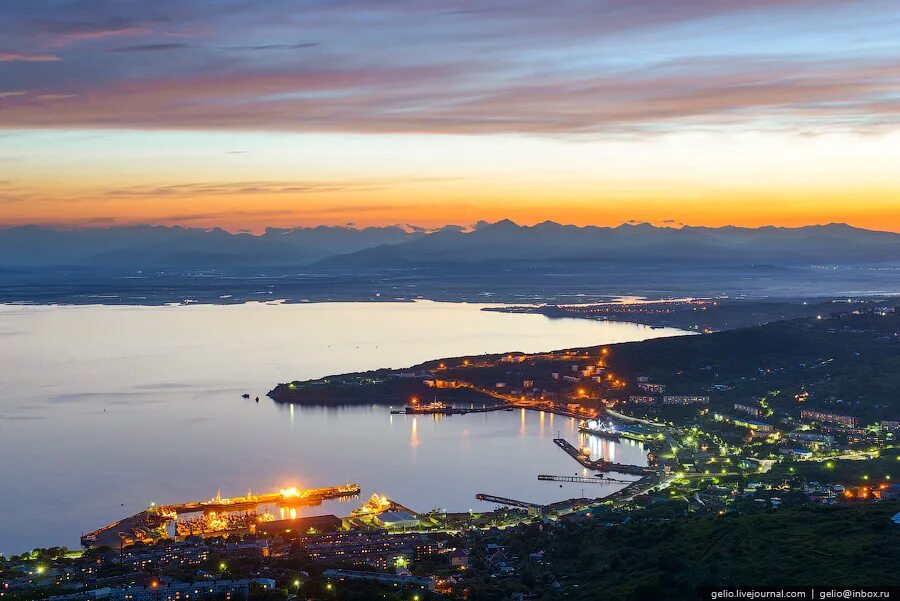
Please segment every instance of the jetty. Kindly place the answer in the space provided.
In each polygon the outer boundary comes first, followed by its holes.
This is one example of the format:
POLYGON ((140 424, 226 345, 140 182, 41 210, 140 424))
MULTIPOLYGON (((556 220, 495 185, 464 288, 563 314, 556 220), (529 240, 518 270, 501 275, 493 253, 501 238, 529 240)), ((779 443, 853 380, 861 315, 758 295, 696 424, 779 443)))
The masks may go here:
POLYGON ((391 410, 391 414, 426 415, 465 415, 471 413, 482 413, 505 410, 510 412, 513 408, 507 404, 489 405, 478 407, 458 407, 446 404, 440 401, 436 401, 425 405, 414 404, 406 406, 401 410, 391 410))
POLYGON ((613 483, 632 483, 632 480, 625 480, 606 477, 605 475, 599 474, 592 477, 580 476, 562 476, 543 474, 538 474, 537 479, 543 481, 563 482, 574 483, 601 484, 613 483))
POLYGON ((610 462, 602 459, 593 460, 587 455, 572 445, 564 439, 556 438, 553 442, 587 469, 605 472, 615 472, 642 476, 654 473, 655 469, 652 467, 622 464, 610 462))
POLYGON ((503 505, 528 509, 536 509, 541 511, 545 511, 545 506, 540 504, 487 494, 479 493, 474 497, 478 500, 503 505))

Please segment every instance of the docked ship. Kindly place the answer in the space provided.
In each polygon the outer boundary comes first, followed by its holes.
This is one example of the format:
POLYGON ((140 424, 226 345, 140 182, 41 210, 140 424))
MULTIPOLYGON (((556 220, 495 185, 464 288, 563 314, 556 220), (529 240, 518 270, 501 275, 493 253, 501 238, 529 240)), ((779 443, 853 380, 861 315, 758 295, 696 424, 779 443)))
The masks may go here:
POLYGON ((406 406, 405 409, 406 413, 420 413, 424 414, 431 413, 445 413, 452 408, 440 401, 434 401, 425 405, 421 405, 415 404, 406 406))
MULTIPOLYGON (((484 410, 480 409, 459 408, 450 406, 440 401, 434 401, 425 405, 415 404, 405 406, 403 410, 392 410, 391 414, 406 414, 421 415, 425 414, 448 415, 462 415, 473 412, 479 412, 484 410)), ((493 411, 495 408, 491 408, 493 411)))
POLYGON ((357 517, 371 515, 376 515, 392 509, 393 503, 383 495, 379 495, 375 493, 360 507, 352 511, 350 515, 357 517))
POLYGON ((216 496, 211 499, 199 502, 200 508, 205 511, 216 511, 246 509, 252 508, 260 503, 260 499, 252 494, 248 489, 247 495, 242 497, 223 498, 221 495, 221 490, 218 490, 216 496))
POLYGON ((281 505, 302 504, 317 504, 324 500, 353 496, 358 496, 361 490, 359 484, 347 484, 332 487, 312 489, 298 489, 293 487, 280 490, 276 502, 281 505))

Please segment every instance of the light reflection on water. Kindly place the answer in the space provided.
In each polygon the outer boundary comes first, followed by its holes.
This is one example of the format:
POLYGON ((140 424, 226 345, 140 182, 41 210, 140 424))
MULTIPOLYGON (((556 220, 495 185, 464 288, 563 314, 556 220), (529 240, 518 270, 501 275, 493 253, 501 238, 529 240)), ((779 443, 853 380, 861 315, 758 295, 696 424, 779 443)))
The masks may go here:
MULTIPOLYGON (((677 334, 635 325, 484 312, 474 305, 427 303, 326 303, 308 305, 259 305, 167 307, 82 306, 76 307, 0 307, 0 330, 12 333, 0 345, 3 378, 0 411, 0 552, 10 554, 36 546, 77 545, 79 534, 143 509, 151 502, 170 503, 211 498, 220 487, 224 496, 276 490, 284 486, 326 486, 359 481, 363 499, 378 491, 419 512, 439 506, 453 511, 491 508, 473 499, 480 492, 546 503, 579 495, 585 486, 538 482, 536 474, 581 475, 581 467, 551 442, 558 434, 579 445, 577 425, 573 419, 536 412, 495 412, 446 417, 390 415, 386 406, 322 407, 275 405, 264 393, 280 381, 381 367, 403 367, 434 357, 520 350, 530 352, 677 334)), ((645 454, 638 446, 600 443, 601 447, 625 464, 641 461, 645 454)), ((348 514, 354 504, 327 503, 322 506, 298 508, 299 515, 348 514)), ((612 485, 590 485, 586 493, 613 492, 612 485)))

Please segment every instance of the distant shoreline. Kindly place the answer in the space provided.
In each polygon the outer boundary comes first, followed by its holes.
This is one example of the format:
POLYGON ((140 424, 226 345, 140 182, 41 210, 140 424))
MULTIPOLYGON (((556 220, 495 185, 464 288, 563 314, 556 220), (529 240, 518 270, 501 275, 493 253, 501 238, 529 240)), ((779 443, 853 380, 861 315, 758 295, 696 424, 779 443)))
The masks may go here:
POLYGON ((327 302, 412 302, 416 300, 524 305, 607 304, 622 296, 655 301, 686 298, 739 299, 758 302, 896 295, 900 287, 900 272, 859 269, 824 270, 811 268, 768 270, 748 266, 671 269, 610 266, 588 272, 535 269, 488 270, 452 268, 312 271, 296 268, 213 270, 141 270, 40 269, 0 271, 0 304, 121 305, 216 304, 226 305, 248 302, 314 303, 327 302))

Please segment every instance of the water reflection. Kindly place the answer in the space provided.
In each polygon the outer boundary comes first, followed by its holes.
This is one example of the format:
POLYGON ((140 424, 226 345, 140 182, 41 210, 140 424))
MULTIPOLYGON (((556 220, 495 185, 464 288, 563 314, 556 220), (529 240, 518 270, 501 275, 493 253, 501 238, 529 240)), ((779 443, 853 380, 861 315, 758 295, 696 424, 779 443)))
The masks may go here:
POLYGON ((589 449, 591 459, 596 460, 600 459, 615 463, 634 465, 647 465, 647 450, 641 442, 623 438, 615 439, 581 433, 579 439, 581 448, 589 449))
MULTIPOLYGON (((276 490, 292 482, 316 487, 359 482, 365 497, 377 490, 421 512, 437 506, 455 510, 491 508, 473 500, 477 491, 546 503, 578 492, 536 481, 537 473, 570 474, 580 467, 551 441, 558 434, 577 444, 577 423, 531 412, 474 414, 420 422, 411 416, 392 416, 386 406, 320 407, 274 404, 264 395, 275 383, 343 372, 410 365, 439 356, 459 356, 516 349, 528 352, 676 334, 628 324, 482 312, 479 306, 430 303, 326 304, 312 305, 259 305, 160 307, 87 306, 73 307, 0 307, 0 330, 16 330, 16 344, 0 345, 5 395, 0 396, 0 473, 16 486, 0 486, 0 553, 13 554, 37 546, 76 545, 80 533, 145 508, 150 498, 165 504, 206 497, 218 488, 231 497, 252 490, 276 490)), ((618 460, 636 464, 643 454, 637 447, 614 448, 618 460)), ((347 514, 348 505, 326 504, 313 512, 347 514)))
POLYGON ((417 429, 418 421, 418 416, 413 416, 411 420, 411 429, 410 444, 411 448, 416 449, 420 443, 418 437, 418 427, 417 429))

